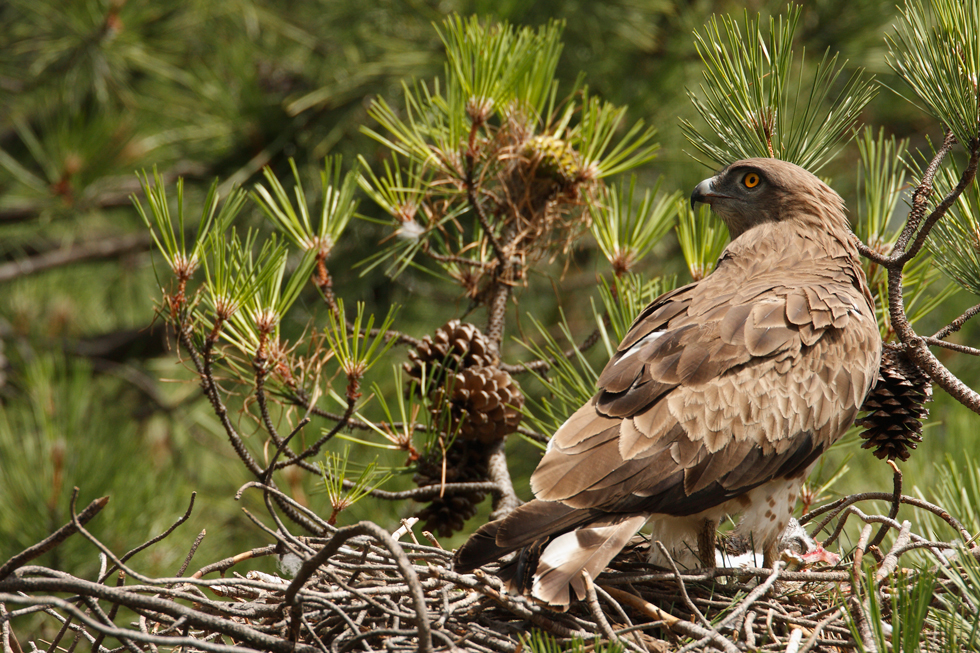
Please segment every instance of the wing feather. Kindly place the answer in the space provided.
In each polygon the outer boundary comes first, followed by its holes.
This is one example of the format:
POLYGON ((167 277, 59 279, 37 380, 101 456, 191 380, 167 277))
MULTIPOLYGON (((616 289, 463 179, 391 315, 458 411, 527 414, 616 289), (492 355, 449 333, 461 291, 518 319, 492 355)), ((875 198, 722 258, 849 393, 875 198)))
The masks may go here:
POLYGON ((739 256, 725 257, 714 274, 659 298, 643 311, 600 376, 598 395, 556 433, 552 445, 532 477, 532 486, 538 499, 561 501, 576 508, 609 511, 652 511, 681 516, 716 505, 773 479, 795 475, 839 437, 868 390, 880 353, 876 325, 861 317, 874 312, 854 270, 838 271, 839 263, 816 259, 818 250, 803 248, 803 255, 792 263, 793 275, 767 273, 764 263, 754 262, 751 271, 738 268, 739 256))

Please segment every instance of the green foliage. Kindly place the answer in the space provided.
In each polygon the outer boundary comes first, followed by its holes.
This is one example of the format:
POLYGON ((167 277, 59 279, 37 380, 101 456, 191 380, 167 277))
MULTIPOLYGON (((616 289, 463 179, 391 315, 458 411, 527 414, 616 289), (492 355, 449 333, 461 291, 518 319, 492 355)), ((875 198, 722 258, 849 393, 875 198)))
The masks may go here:
POLYGON ((944 596, 942 602, 943 610, 935 610, 930 616, 935 628, 943 631, 947 652, 976 650, 980 644, 980 613, 976 609, 980 596, 980 562, 967 547, 961 547, 952 559, 953 564, 939 568, 946 581, 957 590, 957 594, 949 593, 944 596))
POLYGON ((611 282, 601 277, 599 290, 604 313, 600 314, 593 303, 593 313, 607 350, 611 354, 615 352, 616 344, 622 341, 630 327, 644 308, 662 294, 673 290, 676 286, 676 277, 657 277, 648 281, 636 273, 617 277, 611 282), (606 320, 613 331, 609 333, 606 324, 606 320))
POLYGON ((711 17, 704 33, 695 35, 698 52, 705 66, 702 99, 689 91, 691 101, 709 128, 706 132, 698 129, 689 121, 682 121, 682 129, 693 146, 710 160, 722 166, 740 159, 754 157, 773 157, 794 163, 816 172, 836 156, 861 112, 875 95, 874 89, 859 71, 854 73, 835 97, 831 95, 843 70, 828 50, 814 69, 809 84, 804 82, 804 55, 796 62, 793 55, 793 41, 803 8, 789 4, 784 15, 770 18, 768 34, 763 33, 761 17, 752 20, 746 10, 744 17, 744 32, 730 16, 711 17))
MULTIPOLYGON (((211 237, 214 241, 208 249, 210 256, 204 257, 206 295, 209 311, 217 320, 226 321, 234 315, 242 305, 251 302, 260 287, 274 274, 285 252, 284 248, 280 248, 275 261, 268 261, 272 252, 265 248, 256 261, 251 258, 258 232, 251 230, 247 231, 244 243, 239 237, 236 230, 232 230, 230 235, 214 233, 211 237)), ((252 348, 244 344, 244 339, 238 342, 244 354, 254 352, 252 348)))
POLYGON ((591 230, 594 238, 617 275, 628 272, 640 261, 644 259, 669 230, 676 215, 680 195, 679 191, 666 195, 660 195, 661 180, 651 189, 644 191, 643 198, 637 207, 634 201, 636 178, 634 174, 630 179, 628 188, 624 185, 605 187, 596 198, 589 201, 589 210, 592 221, 591 230))
POLYGON ((729 241, 728 229, 712 215, 709 207, 703 204, 698 207, 697 212, 690 208, 685 200, 681 199, 678 203, 679 220, 675 230, 690 274, 693 280, 700 280, 712 271, 729 241))
POLYGON ((350 486, 346 487, 344 482, 348 479, 349 468, 353 467, 350 446, 346 445, 343 453, 328 452, 325 457, 325 461, 319 464, 322 479, 332 510, 328 523, 335 524, 340 513, 348 509, 372 491, 379 488, 392 477, 392 472, 379 469, 377 459, 361 467, 350 486))
POLYGON ((900 232, 893 225, 895 211, 905 185, 907 171, 902 164, 908 145, 906 138, 897 142, 894 136, 886 138, 884 130, 880 129, 876 138, 873 128, 865 127, 857 139, 860 156, 858 171, 858 184, 859 194, 857 208, 858 219, 855 225, 855 233, 862 241, 883 254, 889 253, 900 232))
POLYGON ((144 170, 140 182, 150 208, 149 216, 138 198, 133 195, 133 201, 140 216, 152 235, 158 249, 163 255, 168 265, 175 276, 186 281, 200 265, 209 236, 213 233, 222 234, 241 210, 245 198, 243 192, 236 190, 226 199, 218 212, 219 199, 217 191, 217 180, 213 183, 203 204, 204 208, 193 244, 189 249, 186 242, 188 229, 185 225, 184 204, 184 179, 177 180, 177 216, 176 223, 172 217, 164 183, 156 169, 154 169, 152 186, 144 170))
MULTIPOLYGON (((878 651, 892 650, 898 653, 917 653, 922 650, 922 640, 926 635, 931 603, 934 597, 933 590, 936 584, 936 578, 934 573, 924 570, 917 572, 914 579, 905 577, 899 578, 891 576, 889 588, 890 604, 883 603, 876 591, 868 591, 868 618, 878 651)), ((866 570, 865 589, 875 587, 875 572, 870 568, 866 570)), ((856 641, 863 643, 860 636, 855 636, 856 641)), ((859 643, 859 650, 866 650, 859 643)))
MULTIPOLYGON (((935 471, 938 482, 931 488, 930 497, 943 505, 972 533, 980 533, 980 465, 974 455, 969 455, 964 458, 947 454, 944 461, 935 464, 935 471)), ((934 537, 943 539, 949 535, 949 525, 930 514, 926 521, 929 531, 934 537)), ((916 487, 917 493, 922 496, 922 488, 916 487)))
MULTIPOLYGON (((937 224, 931 232, 927 245, 940 269, 953 281, 962 288, 976 295, 980 295, 980 184, 975 180, 964 193, 958 197, 947 216, 937 224)), ((941 181, 942 188, 951 188, 956 182, 951 171, 943 167, 941 181)))
POLYGON ((393 305, 377 330, 374 326, 375 320, 374 315, 365 315, 365 305, 358 301, 356 315, 352 323, 348 325, 346 313, 342 299, 337 301, 337 313, 328 312, 328 325, 325 333, 331 350, 342 368, 349 377, 362 375, 372 367, 384 356, 394 343, 393 339, 386 337, 388 331, 394 323, 398 308, 393 305))
MULTIPOLYGON (((225 326, 221 334, 249 358, 256 356, 269 344, 278 344, 281 322, 309 280, 315 261, 315 252, 307 252, 298 265, 287 278, 287 248, 275 235, 263 241, 257 255, 252 248, 256 238, 249 234, 242 246, 236 244, 233 235, 231 252, 237 260, 235 264, 241 280, 236 286, 255 289, 251 294, 241 298, 240 309, 231 314, 229 324, 225 326)), ((214 255, 224 257, 226 252, 216 250, 214 255)), ((205 320, 210 322, 212 316, 204 315, 205 320)), ((218 246, 221 241, 215 240, 213 245, 218 246)))
POLYGON ((295 161, 290 157, 289 162, 295 182, 293 192, 298 208, 298 214, 287 193, 273 171, 267 167, 262 170, 271 192, 261 184, 256 185, 253 197, 272 222, 302 251, 312 251, 323 259, 327 259, 356 211, 359 202, 353 197, 358 178, 357 172, 348 172, 341 181, 341 156, 327 157, 321 175, 321 212, 315 229, 311 223, 309 205, 295 161))
MULTIPOLYGON (((69 522, 68 502, 73 487, 79 487, 78 512, 97 497, 110 495, 110 503, 87 528, 117 550, 125 551, 168 526, 169 515, 182 513, 191 497, 191 489, 174 487, 172 492, 160 493, 160 484, 171 485, 177 476, 165 463, 171 444, 151 422, 134 422, 130 413, 141 397, 122 379, 102 378, 93 383, 90 366, 83 360, 70 360, 58 353, 35 358, 24 367, 25 373, 19 380, 29 400, 0 408, 0 486, 4 509, 0 511, 0 559, 4 560, 47 537, 53 531, 69 522), (110 447, 105 445, 108 434, 118 435, 110 447), (147 483, 148 471, 154 475, 155 483, 147 483), (120 523, 129 525, 125 530, 117 527, 120 523), (104 405, 106 396, 113 400, 104 405)), ((77 536, 36 562, 84 576, 98 570, 98 552, 84 539, 77 536)), ((173 574, 186 551, 181 543, 159 548, 154 555, 134 560, 150 573, 173 574)), ((187 462, 196 469, 198 461, 187 462)))
POLYGON ((980 131, 980 91, 977 86, 980 75, 980 44, 976 36, 980 31, 980 4, 971 0, 933 0, 917 2, 907 0, 894 34, 888 38, 890 55, 889 64, 908 86, 921 104, 922 110, 930 114, 947 129, 951 130, 961 144, 967 144, 977 138, 980 131))
MULTIPOLYGON (((553 102, 554 78, 562 48, 561 35, 563 23, 552 21, 535 31, 528 29, 515 29, 507 25, 482 22, 476 15, 466 18, 452 16, 436 29, 446 49, 447 60, 445 77, 451 86, 458 83, 460 97, 465 98, 468 107, 452 106, 449 112, 461 117, 466 115, 466 107, 471 111, 479 110, 480 106, 498 107, 500 111, 529 110, 540 115, 546 113, 545 101, 553 102)), ((458 137, 464 136, 461 132, 452 135, 458 137)), ((451 97, 458 95, 450 90, 451 97)))
POLYGON ((559 643, 555 637, 542 631, 535 629, 526 634, 520 635, 520 640, 523 646, 532 653, 621 653, 625 649, 619 644, 610 642, 601 643, 598 637, 595 642, 587 645, 584 640, 576 638, 569 643, 559 643))
POLYGON ((480 294, 473 270, 487 270, 501 245, 517 248, 521 256, 539 256, 554 246, 566 251, 580 226, 580 196, 602 191, 597 181, 650 162, 659 146, 652 139, 656 131, 638 122, 621 134, 627 110, 589 94, 584 87, 559 102, 555 69, 561 49, 561 24, 552 22, 536 30, 450 17, 439 31, 448 55, 444 78, 405 87, 404 108, 397 110, 380 97, 368 111, 388 135, 364 129, 393 153, 382 177, 370 172, 360 179, 361 186, 395 221, 397 242, 370 262, 368 270, 390 258, 389 273, 397 274, 413 263, 418 253, 426 253, 452 280, 467 286, 468 295, 480 294), (488 207, 470 207, 474 196, 488 207))
POLYGON ((552 434, 580 407, 588 403, 594 394, 599 372, 590 362, 574 341, 572 331, 563 315, 559 326, 566 344, 565 348, 534 316, 528 315, 540 339, 536 342, 521 342, 537 359, 553 361, 551 368, 546 374, 531 370, 531 375, 547 389, 548 394, 537 400, 529 397, 522 412, 531 425, 541 433, 552 434), (571 353, 566 356, 566 347, 571 353))

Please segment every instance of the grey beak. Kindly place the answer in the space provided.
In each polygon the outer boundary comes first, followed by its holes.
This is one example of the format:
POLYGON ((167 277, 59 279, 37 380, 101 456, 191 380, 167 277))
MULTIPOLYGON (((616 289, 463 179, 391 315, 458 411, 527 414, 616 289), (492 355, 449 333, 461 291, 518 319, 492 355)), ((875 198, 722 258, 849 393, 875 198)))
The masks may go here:
POLYGON ((706 202, 712 191, 712 182, 713 178, 709 178, 699 183, 693 191, 690 198, 692 211, 694 210, 697 202, 706 202))

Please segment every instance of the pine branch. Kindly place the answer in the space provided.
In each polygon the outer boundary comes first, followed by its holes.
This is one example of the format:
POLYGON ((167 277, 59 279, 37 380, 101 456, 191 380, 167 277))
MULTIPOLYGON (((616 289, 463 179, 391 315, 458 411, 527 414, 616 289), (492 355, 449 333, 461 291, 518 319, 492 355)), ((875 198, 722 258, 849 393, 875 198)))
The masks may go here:
POLYGON ((959 331, 965 324, 968 321, 980 313, 980 303, 966 310, 961 316, 954 320, 948 325, 933 335, 933 339, 943 340, 953 333, 959 331))
POLYGON ((133 253, 146 251, 152 247, 153 241, 149 234, 143 232, 110 239, 101 239, 75 244, 65 248, 59 248, 39 253, 28 258, 0 264, 0 283, 58 268, 86 261, 103 260, 121 257, 133 253))

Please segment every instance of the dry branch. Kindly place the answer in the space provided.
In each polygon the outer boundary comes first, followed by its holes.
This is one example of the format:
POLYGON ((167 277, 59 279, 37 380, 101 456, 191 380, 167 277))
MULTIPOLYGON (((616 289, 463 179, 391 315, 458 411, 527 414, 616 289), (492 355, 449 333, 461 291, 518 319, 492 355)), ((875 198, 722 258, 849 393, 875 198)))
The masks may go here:
MULTIPOLYGON (((412 543, 400 543, 374 523, 364 522, 340 529, 326 527, 327 537, 307 538, 270 530, 277 543, 208 565, 188 578, 147 578, 117 560, 125 575, 141 584, 125 585, 121 574, 113 587, 42 567, 4 563, 10 571, 0 583, 0 626, 29 611, 42 608, 80 636, 108 651, 102 642, 115 640, 133 652, 179 646, 188 651, 411 651, 515 652, 520 646, 518 635, 537 628, 566 643, 575 637, 618 642, 632 651, 738 651, 747 648, 828 652, 858 650, 845 617, 848 611, 859 625, 866 620, 868 593, 882 591, 877 587, 863 587, 862 565, 867 565, 871 523, 881 523, 893 539, 887 555, 874 571, 879 582, 915 584, 918 572, 902 565, 902 556, 920 546, 955 550, 961 534, 956 528, 953 542, 929 542, 912 531, 910 520, 900 524, 886 515, 864 515, 853 505, 870 495, 857 495, 813 512, 834 514, 841 521, 853 513, 868 522, 864 536, 843 570, 784 571, 780 562, 775 569, 658 570, 645 563, 645 543, 619 556, 596 584, 587 579, 588 599, 563 613, 506 592, 492 570, 460 575, 451 568, 452 552, 412 543), (292 582, 256 572, 224 577, 236 564, 285 551, 295 552, 304 562, 292 582), (125 613, 139 617, 127 627, 116 626, 125 613), (701 615, 696 623, 689 621, 692 613, 701 615), (222 578, 204 578, 220 571, 222 578)), ((945 512, 939 505, 901 501, 919 510, 945 512)), ((247 486, 285 499, 275 488, 252 482, 247 486)), ((927 629, 923 641, 939 643, 944 633, 927 629)), ((863 627, 862 647, 871 648, 870 631, 863 627)), ((111 560, 116 557, 92 536, 85 533, 111 560)), ((936 598, 956 589, 939 584, 936 598)), ((879 492, 869 498, 889 500, 894 496, 879 492)), ((170 528, 151 545, 174 533, 170 528)))

